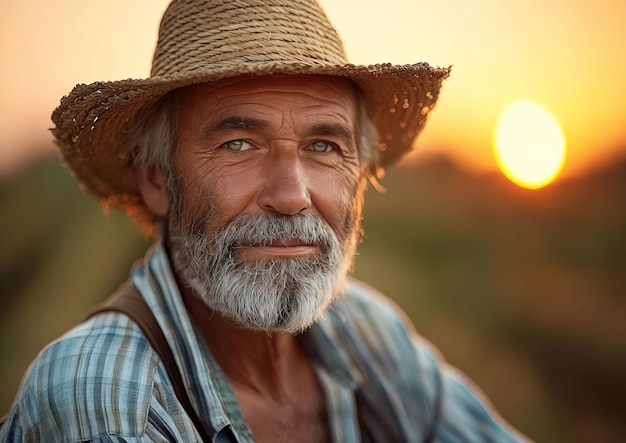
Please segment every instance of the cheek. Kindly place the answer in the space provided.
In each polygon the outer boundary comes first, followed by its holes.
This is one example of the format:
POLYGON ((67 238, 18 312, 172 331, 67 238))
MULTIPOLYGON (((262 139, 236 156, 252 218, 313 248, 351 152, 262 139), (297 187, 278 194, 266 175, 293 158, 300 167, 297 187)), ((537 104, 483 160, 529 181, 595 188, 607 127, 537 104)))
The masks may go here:
POLYGON ((355 222, 355 218, 359 217, 360 211, 362 204, 362 195, 364 188, 364 181, 358 172, 338 170, 336 173, 318 177, 315 181, 316 185, 312 189, 312 195, 316 206, 322 216, 342 239, 351 233, 355 222))
POLYGON ((259 180, 256 171, 252 170, 248 170, 240 171, 235 168, 216 168, 211 174, 211 184, 214 194, 220 203, 221 209, 225 212, 225 216, 231 218, 246 210, 248 206, 252 204, 255 195, 259 187, 259 180))
POLYGON ((185 205, 190 214, 198 221, 203 221, 199 218, 206 219, 207 213, 211 212, 211 223, 206 228, 212 232, 218 230, 238 215, 245 211, 253 200, 255 191, 258 187, 252 174, 248 173, 244 174, 230 171, 226 168, 218 168, 214 163, 210 166, 204 165, 204 162, 200 161, 188 166, 186 172, 182 174, 182 178, 185 182, 183 187, 184 191, 185 205))

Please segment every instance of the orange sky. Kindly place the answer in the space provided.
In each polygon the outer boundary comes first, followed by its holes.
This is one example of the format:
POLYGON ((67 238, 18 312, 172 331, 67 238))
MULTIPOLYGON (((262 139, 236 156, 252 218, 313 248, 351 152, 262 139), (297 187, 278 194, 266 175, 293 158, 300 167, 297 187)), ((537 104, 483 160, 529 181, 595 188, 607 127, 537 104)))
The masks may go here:
MULTIPOLYGON (((498 116, 508 103, 518 99, 536 100, 556 115, 565 130, 569 149, 564 175, 576 172, 617 152, 626 153, 626 55, 626 2, 622 0, 524 0, 320 0, 342 37, 351 63, 393 62, 402 64, 422 61, 441 66, 453 65, 453 74, 445 84, 439 104, 417 145, 422 152, 450 152, 465 165, 480 170, 497 168, 491 150, 491 138, 498 116)), ((59 99, 77 83, 147 76, 159 20, 168 0, 108 0, 104 2, 89 0, 3 0, 0 4, 0 173, 5 173, 28 152, 25 147, 48 139, 49 115, 59 99)))

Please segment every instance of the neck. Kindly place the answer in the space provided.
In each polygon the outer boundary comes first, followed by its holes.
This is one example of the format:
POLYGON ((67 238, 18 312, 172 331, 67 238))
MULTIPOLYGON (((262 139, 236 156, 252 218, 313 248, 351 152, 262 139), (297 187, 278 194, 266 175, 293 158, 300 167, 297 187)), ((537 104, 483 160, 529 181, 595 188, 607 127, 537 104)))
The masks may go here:
POLYGON ((293 379, 293 372, 303 360, 304 355, 295 336, 289 333, 254 331, 240 327, 217 312, 211 310, 197 297, 193 294, 191 289, 184 287, 182 291, 185 304, 189 313, 220 367, 234 387, 241 387, 272 396, 280 395, 281 387, 285 380, 293 379))
POLYGON ((276 441, 277 434, 285 441, 294 441, 304 435, 310 441, 330 441, 324 392, 311 363, 299 345, 299 341, 291 334, 278 332, 272 333, 252 331, 240 328, 218 313, 208 309, 200 299, 195 296, 189 288, 182 288, 183 298, 189 313, 220 367, 229 381, 247 425, 257 441, 276 441))

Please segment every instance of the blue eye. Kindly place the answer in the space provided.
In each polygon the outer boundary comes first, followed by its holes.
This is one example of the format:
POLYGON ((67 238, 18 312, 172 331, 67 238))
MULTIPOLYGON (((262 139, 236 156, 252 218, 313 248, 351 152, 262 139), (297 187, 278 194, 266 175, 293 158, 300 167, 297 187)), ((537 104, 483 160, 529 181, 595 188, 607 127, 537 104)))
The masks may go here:
POLYGON ((318 152, 322 153, 331 151, 333 148, 331 144, 327 142, 323 141, 316 141, 311 144, 311 148, 314 152, 318 152))
POLYGON ((234 151, 240 151, 244 149, 245 142, 243 140, 239 139, 238 140, 234 140, 226 142, 222 146, 229 150, 234 151))

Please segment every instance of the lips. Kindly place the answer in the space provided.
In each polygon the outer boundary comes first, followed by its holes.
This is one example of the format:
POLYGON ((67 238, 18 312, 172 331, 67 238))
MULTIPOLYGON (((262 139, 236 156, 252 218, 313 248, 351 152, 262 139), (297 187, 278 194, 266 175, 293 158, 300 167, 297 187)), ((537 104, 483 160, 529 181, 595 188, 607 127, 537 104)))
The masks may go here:
POLYGON ((243 242, 238 244, 235 248, 258 247, 267 247, 284 248, 307 247, 313 247, 318 246, 317 244, 297 239, 283 240, 274 239, 276 240, 263 241, 249 242, 243 242))
POLYGON ((277 247, 285 247, 289 248, 290 247, 309 246, 313 246, 312 244, 298 240, 299 239, 294 239, 285 241, 273 240, 269 242, 269 243, 264 246, 277 247))
POLYGON ((322 249, 319 245, 312 243, 296 239, 288 240, 272 240, 268 242, 241 245, 238 249, 243 258, 254 261, 270 259, 282 259, 312 257, 321 253, 322 249))

